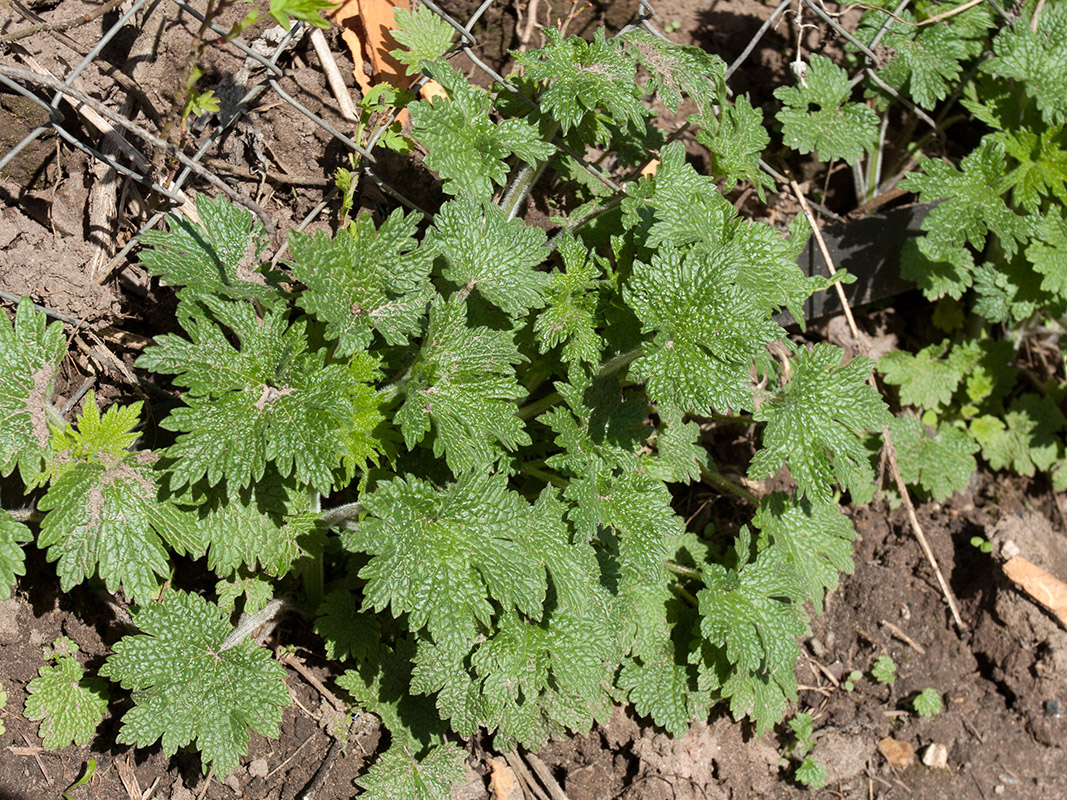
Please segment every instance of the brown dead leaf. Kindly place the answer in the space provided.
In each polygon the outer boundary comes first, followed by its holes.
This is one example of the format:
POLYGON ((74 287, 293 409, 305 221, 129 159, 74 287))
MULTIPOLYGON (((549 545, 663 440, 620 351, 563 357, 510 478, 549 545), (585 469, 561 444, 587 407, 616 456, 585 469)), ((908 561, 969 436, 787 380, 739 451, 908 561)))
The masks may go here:
POLYGON ((390 55, 389 51, 400 47, 389 32, 394 27, 393 9, 398 8, 410 10, 410 0, 344 0, 343 5, 331 16, 342 27, 342 37, 350 49, 354 63, 353 74, 361 92, 365 94, 374 84, 387 82, 398 88, 407 88, 413 80, 406 73, 406 68, 390 55))
POLYGON ((491 769, 490 784, 490 791, 492 800, 523 800, 523 793, 515 773, 505 761, 500 759, 491 758, 487 760, 491 769))
POLYGON ((909 743, 893 739, 892 737, 887 737, 880 740, 878 744, 878 749, 887 760, 895 767, 903 769, 910 765, 915 755, 914 749, 909 743))

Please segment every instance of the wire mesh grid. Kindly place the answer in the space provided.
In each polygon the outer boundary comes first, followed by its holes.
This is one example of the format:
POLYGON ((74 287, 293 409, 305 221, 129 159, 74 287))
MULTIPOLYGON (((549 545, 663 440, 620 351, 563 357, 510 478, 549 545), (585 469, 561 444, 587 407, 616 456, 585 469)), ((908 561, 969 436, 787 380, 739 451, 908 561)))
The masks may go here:
MULTIPOLYGON (((152 192, 163 209, 147 215, 127 244, 92 272, 95 279, 102 283, 127 257, 141 233, 158 225, 169 207, 190 205, 186 189, 193 180, 199 180, 255 213, 271 233, 274 226, 268 214, 244 192, 236 179, 227 181, 204 163, 205 157, 254 104, 266 102, 269 93, 320 128, 343 149, 360 155, 361 173, 401 204, 417 210, 420 205, 378 173, 374 147, 384 128, 380 127, 364 145, 298 100, 281 85, 296 68, 282 63, 289 46, 306 33, 306 25, 296 21, 268 53, 252 48, 211 21, 203 28, 218 35, 224 47, 233 50, 260 72, 241 97, 205 131, 199 146, 190 154, 161 139, 155 132, 130 118, 129 105, 117 109, 79 89, 77 79, 93 66, 100 75, 117 76, 118 70, 106 70, 96 63, 106 46, 132 24, 144 25, 150 16, 165 14, 168 5, 204 25, 204 15, 183 0, 135 0, 103 34, 101 38, 62 79, 40 67, 29 69, 11 65, 16 59, 10 51, 0 56, 0 85, 38 104, 48 117, 0 157, 0 171, 34 141, 53 130, 63 141, 152 192), (169 180, 161 177, 158 154, 163 153, 182 167, 169 180), (94 144, 84 132, 83 116, 101 133, 102 144, 94 144)), ((726 71, 727 81, 744 63, 770 29, 791 14, 793 33, 800 42, 806 18, 816 18, 851 44, 862 58, 853 83, 869 78, 882 85, 874 71, 881 63, 876 47, 893 19, 888 16, 868 47, 852 35, 819 0, 780 0, 726 71)), ((523 94, 481 58, 475 27, 496 0, 484 0, 464 22, 432 0, 420 2, 456 30, 455 44, 449 56, 465 55, 472 67, 534 107, 536 100, 523 94)), ((620 36, 638 28, 660 38, 671 41, 656 24, 658 13, 648 0, 637 0, 632 20, 614 35, 620 36)), ((557 141, 557 145, 612 191, 619 192, 620 187, 605 170, 557 141)), ((295 227, 302 230, 323 213, 333 197, 328 190, 322 200, 295 227)), ((64 35, 29 11, 23 14, 36 23, 33 36, 64 35)), ((798 45, 792 68, 802 77, 802 50, 798 45)), ((780 183, 788 180, 762 161, 762 166, 780 183)), ((994 0, 986 0, 1001 16, 1009 17, 994 0)), ((901 13, 910 0, 901 0, 893 14, 901 13)), ((119 82, 119 88, 134 91, 128 80, 119 82)), ((936 127, 936 122, 915 109, 927 123, 936 127)), ((285 250, 283 243, 275 259, 285 250)))

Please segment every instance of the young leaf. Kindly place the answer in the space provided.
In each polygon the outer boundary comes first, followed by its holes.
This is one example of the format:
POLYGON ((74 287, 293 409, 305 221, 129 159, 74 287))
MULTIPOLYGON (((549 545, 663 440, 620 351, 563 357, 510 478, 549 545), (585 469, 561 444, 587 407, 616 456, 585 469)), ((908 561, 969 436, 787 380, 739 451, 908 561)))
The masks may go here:
MULTIPOLYGON (((783 552, 774 546, 765 549, 751 562, 746 555, 739 555, 740 567, 729 570, 719 564, 708 565, 703 569, 705 586, 699 593, 700 629, 705 641, 690 657, 699 665, 702 687, 717 690, 720 696, 729 700, 731 713, 736 720, 746 715, 755 721, 757 736, 782 719, 788 701, 796 699, 795 661, 799 652, 795 637, 801 635, 806 627, 800 608, 805 594, 786 564, 783 552)), ((743 528, 733 549, 739 554, 748 554, 750 537, 747 527, 743 528)))
POLYGON ((917 192, 922 202, 941 201, 922 222, 926 236, 919 240, 919 249, 930 261, 966 266, 973 263, 973 258, 964 248, 968 242, 979 251, 983 250, 988 232, 995 233, 1010 256, 1014 251, 1016 242, 1025 240, 1027 230, 1027 222, 1007 206, 1002 196, 1007 188, 1005 180, 1006 165, 1003 144, 986 137, 979 147, 963 159, 959 169, 941 161, 923 158, 918 172, 909 174, 900 185, 904 190, 917 192))
POLYGON ((244 597, 243 610, 244 614, 254 614, 265 608, 274 597, 275 591, 274 587, 270 581, 250 573, 246 569, 241 569, 232 575, 216 582, 215 588, 219 607, 225 614, 232 614, 236 608, 236 602, 239 597, 244 597))
POLYGON ((54 448, 57 454, 51 486, 38 505, 45 514, 37 545, 48 550, 48 561, 56 561, 61 587, 65 592, 97 572, 108 587, 144 603, 157 592, 162 578, 170 574, 166 543, 179 553, 202 554, 204 546, 193 515, 182 511, 170 501, 157 499, 156 470, 151 466, 157 457, 150 451, 130 452, 121 448, 132 439, 127 426, 136 423, 141 403, 128 407, 112 406, 101 417, 91 391, 85 400, 77 428, 56 432, 54 448))
POLYGON ((32 533, 28 527, 19 522, 6 511, 0 510, 0 601, 9 599, 18 576, 25 576, 25 554, 20 544, 32 541, 33 537, 32 533))
POLYGON ((85 677, 83 668, 72 655, 79 647, 67 638, 57 639, 54 653, 45 650, 47 660, 55 659, 55 664, 40 666, 38 674, 26 687, 28 695, 25 705, 25 716, 31 720, 42 720, 39 732, 45 747, 51 749, 64 748, 70 744, 83 745, 90 741, 103 719, 107 710, 108 694, 105 681, 94 677, 85 677))
POLYGON ((946 500, 953 492, 963 490, 978 467, 974 455, 980 449, 978 443, 964 431, 947 424, 942 424, 934 431, 930 431, 915 417, 903 416, 893 420, 889 425, 902 477, 906 483, 919 485, 939 502, 946 500))
POLYGON ((592 118, 601 111, 622 127, 629 124, 643 129, 646 112, 635 77, 636 69, 634 61, 624 53, 618 43, 606 40, 604 30, 598 30, 592 42, 574 36, 564 39, 560 31, 548 27, 542 31, 549 43, 544 49, 512 53, 517 65, 524 69, 524 76, 531 81, 546 83, 539 99, 540 106, 556 120, 565 134, 575 127, 592 133, 594 138, 603 139, 608 132, 592 118))
POLYGON ((645 93, 656 93, 663 104, 673 111, 677 109, 682 100, 683 93, 693 100, 702 111, 726 96, 724 81, 726 65, 721 58, 697 47, 675 44, 638 28, 617 37, 625 53, 631 56, 646 70, 650 77, 645 86, 645 93))
POLYGON ((787 239, 769 225, 741 220, 732 205, 724 199, 711 178, 698 174, 686 160, 685 149, 679 141, 662 148, 660 165, 655 176, 631 187, 629 196, 623 200, 623 224, 638 233, 647 225, 647 247, 662 254, 665 244, 713 257, 721 262, 723 283, 735 286, 760 310, 769 314, 787 306, 797 320, 802 320, 803 301, 815 290, 829 285, 824 279, 805 276, 798 266, 797 257, 807 237, 800 227, 787 239))
POLYGON ((424 61, 421 68, 447 91, 449 99, 436 98, 431 101, 421 101, 410 105, 413 135, 428 151, 425 163, 445 180, 442 190, 448 194, 489 201, 495 186, 505 184, 509 171, 506 159, 513 155, 530 165, 546 160, 555 152, 554 146, 542 140, 536 128, 524 119, 510 119, 498 124, 490 120, 492 101, 488 92, 473 86, 446 61, 424 61))
MULTIPOLYGON (((539 623, 526 620, 512 612, 502 615, 492 638, 477 646, 471 658, 478 698, 476 707, 480 722, 490 730, 497 729, 501 742, 517 742, 528 748, 541 748, 552 733, 568 727, 587 732, 594 718, 603 718, 607 709, 606 689, 610 684, 617 649, 611 628, 588 613, 583 620, 572 614, 552 615, 539 623)), ((601 612, 607 611, 601 596, 601 612)))
POLYGON ((19 301, 13 326, 9 324, 5 315, 0 321, 0 476, 7 476, 18 466, 21 478, 27 486, 33 485, 50 452, 50 438, 47 411, 59 365, 67 348, 61 323, 46 324, 47 316, 36 311, 28 297, 19 301))
POLYGON ((764 402, 755 413, 755 420, 768 422, 763 434, 763 449, 757 452, 750 465, 749 473, 755 480, 773 475, 785 461, 798 487, 798 496, 807 495, 815 502, 830 502, 834 477, 855 496, 868 498, 873 492, 873 475, 862 439, 864 432, 876 431, 892 417, 875 389, 866 382, 874 363, 860 356, 842 365, 843 350, 822 342, 813 348, 800 350, 792 360, 791 378, 778 395, 764 402))
POLYGON ((786 144, 803 154, 815 151, 819 160, 828 161, 840 158, 850 165, 858 162, 866 150, 872 150, 877 141, 879 121, 876 113, 865 105, 847 101, 852 91, 848 74, 829 59, 813 53, 808 64, 806 77, 798 87, 779 87, 773 93, 784 105, 775 117, 783 124, 783 139, 786 144))
POLYGON ((562 343, 562 359, 572 367, 581 364, 598 364, 603 341, 596 331, 597 296, 594 291, 600 274, 595 256, 589 253, 579 240, 564 229, 557 239, 557 250, 563 259, 565 271, 553 271, 547 287, 545 307, 537 317, 534 326, 539 351, 543 354, 562 343))
POLYGON ((669 654, 664 653, 652 658, 627 661, 621 669, 618 680, 618 687, 625 691, 637 714, 650 717, 673 736, 680 737, 687 732, 696 714, 688 672, 685 666, 676 664, 669 654))
POLYGON ((1037 31, 1031 31, 1030 26, 1021 20, 1015 24, 1002 27, 993 42, 994 57, 983 64, 983 69, 995 75, 1016 81, 1022 90, 1034 98, 1046 121, 1052 125, 1067 121, 1067 8, 1056 2, 1040 9, 1037 31))
POLYGON ((763 498, 752 522, 760 531, 757 548, 777 547, 783 552, 785 562, 791 566, 805 594, 805 598, 813 603, 816 613, 822 614, 824 595, 837 587, 840 573, 852 574, 854 570, 852 554, 856 537, 851 520, 841 510, 837 504, 819 503, 814 504, 807 500, 795 501, 780 491, 763 498))
POLYGON ((280 477, 273 471, 268 471, 261 481, 230 495, 210 496, 199 510, 199 525, 208 548, 208 567, 219 577, 228 577, 243 568, 277 577, 286 576, 297 560, 314 552, 321 552, 321 536, 316 534, 317 515, 312 511, 306 489, 280 477))
POLYGON ((352 658, 359 662, 369 661, 377 654, 382 640, 381 627, 377 618, 370 614, 359 611, 355 596, 345 587, 326 594, 316 613, 314 630, 324 641, 327 658, 332 661, 352 658))
POLYGON ((770 545, 761 552, 754 561, 734 570, 728 570, 720 564, 705 565, 704 572, 704 586, 698 594, 701 633, 712 645, 725 646, 726 657, 737 669, 752 672, 764 669, 773 674, 781 672, 791 675, 799 652, 796 640, 807 628, 799 607, 807 597, 788 566, 784 549, 770 545))
POLYGON ((1067 203, 1067 130, 1064 126, 1046 127, 1040 123, 1011 130, 988 135, 1004 145, 1006 155, 1016 162, 1006 177, 1006 184, 1011 187, 1013 201, 1031 214, 1039 214, 1044 199, 1052 200, 1060 204, 1067 203))
POLYGON ((360 796, 368 800, 448 800, 451 786, 462 780, 466 774, 463 765, 466 753, 453 743, 446 743, 433 749, 423 758, 416 760, 404 747, 395 745, 385 752, 364 776, 356 779, 356 783, 367 791, 360 796))
POLYGON ((175 489, 205 478, 212 487, 226 479, 228 491, 234 493, 261 479, 270 460, 283 477, 291 476, 328 494, 337 471, 346 459, 373 460, 378 446, 372 432, 381 419, 376 394, 367 384, 378 375, 370 356, 355 357, 349 364, 325 363, 325 351, 309 352, 304 321, 288 325, 288 309, 282 306, 270 310, 259 320, 251 304, 203 298, 214 319, 200 312, 181 321, 191 340, 165 334, 137 360, 137 366, 156 372, 175 374, 174 383, 189 388, 183 397, 186 406, 174 410, 160 425, 180 434, 166 454, 176 461, 171 474, 175 489), (222 326, 233 333, 234 345, 222 326))
POLYGON ((320 11, 337 8, 338 4, 323 0, 270 0, 270 16, 288 33, 291 23, 290 16, 313 26, 325 29, 329 27, 329 22, 321 16, 320 11))
POLYGON ((370 553, 371 558, 359 575, 368 582, 364 590, 365 606, 380 611, 390 605, 394 616, 410 613, 409 624, 414 631, 425 626, 437 642, 468 646, 479 623, 487 625, 493 613, 492 599, 507 608, 513 606, 538 619, 547 587, 545 571, 527 525, 531 511, 522 497, 509 490, 504 475, 473 472, 441 491, 416 478, 397 478, 379 486, 362 500, 368 516, 358 524, 356 531, 343 533, 342 540, 349 551, 370 553))
POLYGON ((195 594, 170 589, 157 603, 149 603, 134 610, 134 622, 143 633, 123 636, 99 672, 132 692, 134 707, 125 713, 117 741, 146 748, 161 739, 164 755, 169 756, 194 741, 202 756, 204 773, 210 765, 221 778, 239 767, 239 758, 247 752, 250 728, 265 736, 276 737, 283 708, 291 703, 282 668, 267 651, 246 638, 224 651, 221 646, 233 629, 222 610, 195 594))
POLYGON ((883 373, 886 384, 899 386, 900 400, 902 404, 924 409, 935 409, 949 404, 964 375, 962 366, 949 359, 942 359, 949 347, 949 341, 945 340, 938 344, 933 344, 921 350, 915 355, 902 351, 890 352, 878 360, 878 370, 883 373))
POLYGON ((897 666, 891 657, 887 656, 880 656, 874 663, 871 668, 871 675, 878 683, 891 685, 895 682, 897 666))
POLYGON ((731 253, 724 248, 706 256, 695 253, 684 255, 674 248, 665 248, 652 256, 651 264, 636 262, 625 298, 640 319, 643 331, 656 333, 631 368, 630 375, 647 383, 650 398, 659 405, 677 407, 688 412, 705 415, 710 408, 721 410, 750 408, 752 404, 750 365, 762 348, 780 335, 780 329, 726 279, 731 253))
MULTIPOLYGON (((974 56, 977 39, 963 36, 955 26, 942 24, 919 27, 912 12, 905 9, 896 14, 897 19, 887 19, 884 14, 874 13, 864 14, 856 35, 863 43, 869 45, 878 31, 886 27, 880 43, 893 55, 877 73, 879 78, 892 88, 902 92, 922 108, 932 110, 937 102, 945 98, 963 71, 962 62, 974 56)), ((880 90, 876 84, 870 83, 870 91, 876 95, 880 90)))
POLYGON ((432 248, 418 246, 415 237, 421 215, 396 209, 376 231, 370 214, 363 214, 343 228, 332 239, 322 230, 313 235, 293 230, 289 237, 293 276, 308 288, 298 296, 297 304, 326 324, 325 337, 337 340, 336 357, 343 358, 370 347, 375 330, 390 345, 405 345, 410 336, 419 332, 429 298, 433 291, 429 276, 432 260, 432 248))
POLYGON ((426 7, 419 6, 414 9, 394 8, 393 12, 396 28, 391 33, 396 42, 406 48, 389 51, 398 62, 407 65, 407 75, 415 75, 422 70, 421 62, 432 60, 444 54, 450 49, 455 30, 439 16, 426 7))
POLYGON ((941 712, 943 706, 943 702, 941 697, 935 688, 926 688, 913 699, 912 704, 917 714, 921 717, 925 717, 934 716, 941 712))
POLYGON ((759 167, 759 159, 770 140, 763 123, 763 114, 761 110, 752 106, 747 94, 737 97, 733 104, 722 109, 718 118, 710 109, 704 113, 697 139, 711 153, 711 173, 724 181, 723 190, 728 192, 738 184, 747 181, 752 183, 762 201, 764 197, 764 189, 774 189, 774 180, 759 167))
POLYGON ((1039 234, 1026 249, 1026 257, 1033 265, 1034 270, 1042 275, 1041 290, 1057 296, 1061 300, 1067 300, 1067 222, 1060 207, 1054 205, 1045 216, 1039 234))
POLYGON ((1028 392, 1016 398, 1003 418, 986 414, 971 421, 970 432, 981 446, 983 455, 993 469, 1010 468, 1017 473, 1027 476, 1033 476, 1036 469, 1049 470, 1062 452, 1063 446, 1055 434, 1067 424, 1063 414, 1052 399, 1028 392))
POLYGON ((458 475, 489 464, 501 456, 500 446, 511 450, 530 441, 513 403, 526 394, 516 380, 513 366, 522 360, 509 332, 492 330, 486 327, 468 328, 466 304, 457 297, 445 302, 436 296, 431 303, 429 328, 418 357, 410 369, 405 401, 396 415, 408 447, 412 448, 428 434, 432 423, 436 430, 433 446, 435 455, 444 456, 451 470, 458 475))
POLYGON ((712 470, 711 460, 707 449, 702 442, 702 433, 698 423, 691 421, 684 421, 684 415, 676 409, 661 410, 661 430, 656 440, 657 458, 646 460, 645 467, 650 474, 667 483, 691 483, 699 480, 702 470, 712 470))
POLYGON ((828 779, 827 768, 822 764, 816 761, 811 755, 806 755, 802 762, 797 768, 795 775, 796 780, 803 785, 815 789, 820 789, 825 785, 828 779))
POLYGON ((444 277, 458 285, 477 292, 487 301, 514 317, 522 317, 532 308, 540 308, 544 303, 544 294, 550 276, 536 269, 546 258, 546 233, 540 228, 527 225, 520 219, 507 219, 505 214, 497 205, 452 199, 442 207, 434 221, 433 241, 445 258, 444 277))
POLYGON ((180 296, 208 294, 236 299, 254 299, 267 304, 277 298, 277 291, 268 284, 263 274, 259 272, 260 256, 267 243, 265 231, 252 213, 221 196, 212 201, 205 193, 196 196, 196 206, 200 224, 183 216, 167 215, 167 231, 146 231, 140 237, 140 242, 147 247, 140 253, 140 260, 150 274, 159 277, 168 284, 185 288, 179 291, 180 296))

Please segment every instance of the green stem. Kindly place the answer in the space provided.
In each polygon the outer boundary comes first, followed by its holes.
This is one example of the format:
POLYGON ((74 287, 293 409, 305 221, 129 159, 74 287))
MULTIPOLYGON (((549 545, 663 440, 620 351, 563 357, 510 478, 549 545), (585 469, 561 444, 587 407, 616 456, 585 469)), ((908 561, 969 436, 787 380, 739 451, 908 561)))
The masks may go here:
POLYGON ((322 511, 319 517, 319 522, 329 528, 335 527, 345 521, 356 518, 364 512, 364 508, 360 502, 353 502, 322 511))
MULTIPOLYGON (((324 592, 324 553, 319 553, 303 560, 300 572, 305 593, 312 608, 317 608, 321 604, 324 592)), ((312 488, 308 492, 312 512, 317 514, 321 512, 321 494, 312 488)))
POLYGON ((525 463, 520 466, 520 471, 530 476, 538 479, 546 483, 562 488, 566 488, 569 485, 567 480, 559 476, 541 469, 535 466, 531 463, 525 463))
POLYGON ((704 579, 702 573, 698 570, 678 564, 672 561, 668 561, 664 563, 668 570, 680 576, 700 580, 704 579))
POLYGON ((758 497, 746 489, 733 483, 725 478, 720 474, 701 468, 701 478, 703 482, 722 492, 729 494, 744 500, 754 505, 758 505, 760 501, 758 497))
POLYGON ((693 594, 679 584, 675 583, 671 587, 673 591, 679 595, 685 602, 695 608, 699 606, 699 602, 693 594))
MULTIPOLYGON (((519 408, 516 412, 520 419, 527 420, 534 418, 553 406, 561 400, 561 395, 557 392, 553 392, 539 399, 519 408)), ((639 347, 614 357, 603 363, 597 373, 598 378, 610 376, 620 371, 627 366, 641 354, 642 348, 639 347)))
POLYGON ((517 416, 524 421, 535 418, 548 409, 560 401, 561 397, 560 393, 555 391, 540 399, 522 407, 517 410, 517 416))
POLYGON ((623 353, 612 358, 602 364, 597 374, 597 377, 606 377, 614 374, 620 371, 641 355, 643 347, 637 347, 630 351, 623 353))
MULTIPOLYGON (((533 187, 540 179, 548 165, 549 160, 539 162, 535 165, 525 164, 508 188, 500 202, 500 206, 509 220, 516 217, 520 209, 533 187)), ((560 125, 556 123, 546 134, 544 140, 550 142, 554 139, 559 129, 560 125)))

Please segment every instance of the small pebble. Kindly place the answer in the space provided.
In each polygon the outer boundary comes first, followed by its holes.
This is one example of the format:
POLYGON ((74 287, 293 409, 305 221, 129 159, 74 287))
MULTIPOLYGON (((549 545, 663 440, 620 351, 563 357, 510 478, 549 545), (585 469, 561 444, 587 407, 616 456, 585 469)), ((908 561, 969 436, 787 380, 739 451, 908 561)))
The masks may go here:
POLYGON ((1054 717, 1061 717, 1063 714, 1063 709, 1061 701, 1055 698, 1044 701, 1044 710, 1046 715, 1054 717))
POLYGON ((1004 773, 998 774, 998 780, 1005 784, 1018 784, 1019 780, 1011 775, 1004 773))
POLYGON ((1005 786, 999 784, 994 787, 994 793, 998 795, 1002 795, 1005 791, 1005 786))
POLYGON ((262 778, 267 776, 269 772, 269 766, 267 760, 262 758, 256 758, 248 766, 249 775, 254 778, 262 778))
POLYGON ((921 760, 926 767, 933 769, 947 769, 948 755, 947 747, 943 744, 937 743, 932 743, 925 748, 921 760))
POLYGON ((232 774, 226 778, 224 782, 232 791, 239 796, 243 795, 240 782, 236 775, 232 774))

